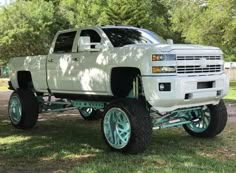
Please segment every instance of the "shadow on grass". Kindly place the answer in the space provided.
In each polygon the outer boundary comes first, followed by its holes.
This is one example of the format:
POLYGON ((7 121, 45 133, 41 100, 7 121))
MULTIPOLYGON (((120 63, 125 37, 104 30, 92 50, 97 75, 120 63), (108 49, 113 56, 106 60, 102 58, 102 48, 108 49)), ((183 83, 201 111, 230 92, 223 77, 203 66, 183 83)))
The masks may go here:
POLYGON ((60 165, 60 162, 68 161, 68 163, 74 161, 74 162, 83 161, 93 157, 104 149, 103 142, 100 131, 98 127, 99 122, 88 122, 80 119, 78 114, 78 118, 72 118, 68 116, 61 117, 57 118, 51 118, 43 121, 42 122, 40 118, 36 126, 30 130, 22 130, 14 129, 10 124, 7 118, 1 119, 0 136, 0 160, 0 167, 5 165, 6 166, 15 166, 20 169, 20 168, 27 169, 22 165, 32 164, 36 164, 40 163, 40 167, 58 167, 66 168, 74 163, 70 163, 69 165, 60 165), (5 164, 1 165, 1 164, 5 162, 5 164), (7 160, 3 158, 8 158, 7 160))
MULTIPOLYGON (((34 129, 26 131, 18 130, 11 127, 6 117, 1 117, 0 122, 0 172, 19 172, 24 171, 35 172, 52 172, 60 170, 65 172, 73 170, 73 172, 136 172, 140 171, 147 172, 154 172, 158 171, 171 172, 189 172, 190 168, 196 171, 218 171, 226 170, 227 173, 233 170, 232 164, 235 162, 229 160, 220 152, 222 148, 229 146, 224 142, 228 136, 219 137, 209 140, 198 139, 190 137, 182 130, 178 129, 168 129, 160 131, 154 131, 152 143, 144 153, 136 155, 125 155, 112 152, 106 147, 101 134, 99 121, 90 122, 80 119, 79 116, 70 116, 64 113, 63 115, 51 117, 44 119, 45 115, 39 121, 34 129)), ((228 150, 232 149, 230 145, 228 150)))

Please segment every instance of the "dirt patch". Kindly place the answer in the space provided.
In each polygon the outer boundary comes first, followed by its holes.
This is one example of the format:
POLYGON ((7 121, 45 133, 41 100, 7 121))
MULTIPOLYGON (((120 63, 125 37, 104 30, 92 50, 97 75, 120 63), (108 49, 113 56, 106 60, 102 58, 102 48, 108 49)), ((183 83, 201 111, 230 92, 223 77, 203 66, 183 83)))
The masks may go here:
POLYGON ((236 103, 231 103, 233 104, 226 104, 227 108, 227 110, 229 117, 235 116, 234 117, 236 116, 236 103))
POLYGON ((0 103, 1 105, 3 100, 3 102, 7 102, 9 100, 10 94, 13 92, 11 91, 0 91, 0 103))

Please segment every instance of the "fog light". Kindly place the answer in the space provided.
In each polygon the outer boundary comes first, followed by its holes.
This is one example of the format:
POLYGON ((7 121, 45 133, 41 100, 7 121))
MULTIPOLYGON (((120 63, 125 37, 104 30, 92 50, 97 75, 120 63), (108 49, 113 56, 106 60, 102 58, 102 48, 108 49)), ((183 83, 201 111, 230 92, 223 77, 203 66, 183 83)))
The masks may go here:
POLYGON ((159 91, 171 91, 171 83, 159 83, 159 91))
POLYGON ((164 90, 165 86, 164 84, 160 84, 159 86, 159 90, 162 91, 164 90))

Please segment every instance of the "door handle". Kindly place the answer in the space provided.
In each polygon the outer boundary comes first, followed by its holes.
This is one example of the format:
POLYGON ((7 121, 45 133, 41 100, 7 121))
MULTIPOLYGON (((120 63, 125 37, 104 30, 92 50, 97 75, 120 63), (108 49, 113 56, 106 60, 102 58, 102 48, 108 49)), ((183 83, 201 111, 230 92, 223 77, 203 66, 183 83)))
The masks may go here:
POLYGON ((53 62, 55 60, 51 59, 48 59, 48 62, 53 62))

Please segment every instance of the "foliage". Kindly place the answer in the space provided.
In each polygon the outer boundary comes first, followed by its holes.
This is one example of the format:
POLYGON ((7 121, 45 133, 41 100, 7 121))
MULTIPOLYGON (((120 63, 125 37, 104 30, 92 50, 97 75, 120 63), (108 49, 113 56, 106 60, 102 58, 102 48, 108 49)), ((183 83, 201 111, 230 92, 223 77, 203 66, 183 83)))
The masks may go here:
POLYGON ((236 60, 236 10, 236 0, 204 0, 200 1, 188 0, 177 0, 174 6, 172 6, 172 26, 174 31, 182 32, 182 37, 188 42, 216 46, 222 48, 226 54, 227 57, 236 60))
POLYGON ((108 0, 107 3, 106 13, 107 17, 109 23, 113 24, 117 24, 132 25, 141 26, 149 24, 150 12, 149 14, 151 4, 149 0, 145 1, 133 0, 135 1, 127 0, 108 0))
POLYGON ((216 46, 222 48, 227 58, 231 60, 236 60, 236 0, 144 0, 17 0, 9 5, 0 7, 0 60, 4 63, 11 57, 28 55, 43 54, 47 53, 52 38, 57 31, 62 29, 85 26, 100 25, 112 25, 116 24, 140 26, 152 30, 165 38, 173 38, 177 44, 184 42, 216 46))
POLYGON ((168 26, 167 21, 168 20, 167 10, 163 4, 159 1, 153 0, 139 1, 141 0, 88 0, 90 1, 84 0, 79 0, 79 4, 77 0, 62 0, 59 6, 61 11, 65 14, 66 18, 72 26, 76 27, 96 25, 130 25, 148 28, 154 31, 163 36, 168 36, 170 31, 166 29, 168 26))
POLYGON ((230 83, 230 87, 228 95, 225 97, 225 101, 229 103, 236 103, 236 81, 231 81, 230 83))
POLYGON ((107 1, 101 0, 62 0, 59 5, 59 9, 69 23, 74 27, 89 26, 102 24, 102 20, 104 17, 104 12, 105 2, 107 1))
POLYGON ((6 7, 2 7, 1 11, 0 26, 1 24, 0 33, 1 37, 0 38, 0 49, 1 55, 0 53, 1 58, 8 58, 16 56, 31 55, 35 54, 46 53, 44 48, 48 46, 50 38, 49 36, 50 26, 52 25, 53 13, 53 8, 52 3, 45 2, 41 0, 33 2, 17 2, 6 7))
POLYGON ((43 0, 36 0, 34 1, 18 1, 5 7, 0 7, 0 36, 0 58, 3 62, 12 57, 21 56, 41 54, 46 54, 50 45, 53 35, 52 33, 59 29, 63 28, 62 22, 57 20, 58 18, 54 10, 53 2, 47 2, 43 0))

